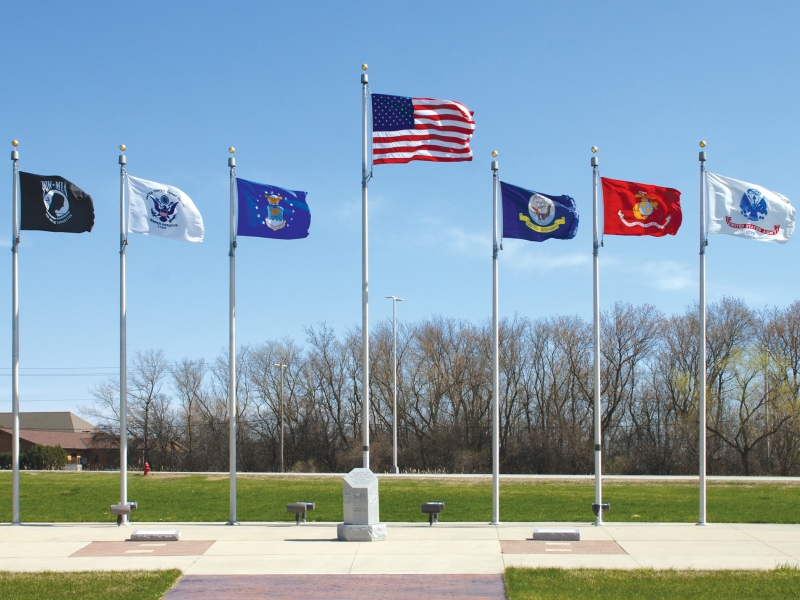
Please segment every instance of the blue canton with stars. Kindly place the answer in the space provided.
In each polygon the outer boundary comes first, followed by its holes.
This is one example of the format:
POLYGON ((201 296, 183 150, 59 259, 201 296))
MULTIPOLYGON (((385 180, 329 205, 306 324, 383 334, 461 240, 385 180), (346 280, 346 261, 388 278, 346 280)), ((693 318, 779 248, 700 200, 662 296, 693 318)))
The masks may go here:
POLYGON ((414 116, 413 99, 409 97, 405 97, 379 94, 372 94, 373 132, 406 130, 414 128, 414 116))
POLYGON ((276 186, 236 178, 238 197, 238 212, 237 235, 289 240, 308 237, 310 225, 310 211, 306 201, 306 192, 289 190, 276 186))

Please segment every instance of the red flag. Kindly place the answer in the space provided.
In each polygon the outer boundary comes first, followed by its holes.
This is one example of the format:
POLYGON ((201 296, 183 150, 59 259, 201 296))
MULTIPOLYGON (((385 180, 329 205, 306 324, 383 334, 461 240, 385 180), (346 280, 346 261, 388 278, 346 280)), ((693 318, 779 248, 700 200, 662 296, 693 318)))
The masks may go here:
POLYGON ((604 234, 617 235, 646 235, 655 236, 674 235, 678 230, 682 221, 679 190, 647 184, 601 178, 603 193, 604 219, 604 234))

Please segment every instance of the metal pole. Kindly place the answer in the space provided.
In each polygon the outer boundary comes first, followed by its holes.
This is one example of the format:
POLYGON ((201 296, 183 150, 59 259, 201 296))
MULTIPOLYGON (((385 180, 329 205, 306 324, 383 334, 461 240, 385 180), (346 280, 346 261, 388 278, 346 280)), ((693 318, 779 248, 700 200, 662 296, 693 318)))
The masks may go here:
MULTIPOLYGON (((705 151, 700 151, 699 155, 700 167, 700 261, 699 304, 699 333, 700 337, 698 365, 699 413, 699 519, 697 524, 703 526, 707 524, 706 517, 706 361, 706 319, 705 256, 707 243, 706 225, 705 178, 705 167, 706 155, 705 151)), ((705 147, 705 142, 701 142, 701 147, 705 147)))
POLYGON ((386 296, 387 299, 392 299, 393 303, 393 465, 390 473, 399 474, 398 462, 397 439, 397 332, 396 305, 398 301, 403 301, 403 299, 393 296, 386 296))
MULTIPOLYGON (((368 307, 368 167, 368 144, 367 135, 368 131, 367 116, 368 76, 366 72, 361 74, 362 91, 362 408, 363 430, 363 468, 369 469, 369 330, 368 307)), ((366 71, 368 65, 362 65, 362 70, 366 71)))
POLYGON ((284 463, 284 370, 288 365, 280 363, 273 363, 273 366, 280 367, 280 466, 281 472, 285 472, 284 463))
POLYGON ((18 142, 14 139, 11 157, 13 164, 12 255, 12 525, 20 525, 20 449, 19 445, 20 425, 19 386, 19 309, 18 286, 18 247, 20 242, 19 227, 18 166, 19 154, 16 149, 18 142))
MULTIPOLYGON (((600 305, 599 282, 599 220, 598 187, 599 179, 598 168, 599 162, 597 156, 591 156, 591 164, 593 171, 593 342, 594 364, 593 374, 594 390, 594 444, 595 466, 595 494, 596 516, 595 525, 602 525, 603 521, 602 492, 602 441, 601 422, 602 418, 601 405, 600 350, 600 305)), ((591 150, 596 153, 596 147, 591 150)))
MULTIPOLYGON (((127 356, 126 323, 126 249, 128 242, 125 222, 126 155, 121 154, 118 160, 120 167, 120 337, 120 411, 119 415, 120 427, 119 434, 120 438, 120 504, 127 504, 127 474, 128 451, 127 440, 127 356)), ((129 524, 128 515, 120 515, 120 524, 129 524)), ((123 153, 126 148, 124 144, 119 148, 123 153)))
POLYGON ((236 497, 237 493, 236 480, 237 414, 236 401, 236 359, 235 336, 235 252, 237 245, 234 219, 235 215, 234 199, 235 181, 235 159, 232 155, 235 151, 232 146, 229 150, 231 155, 228 159, 228 164, 230 171, 230 212, 229 291, 229 405, 228 409, 229 419, 229 437, 230 503, 229 525, 237 525, 236 497))
MULTIPOLYGON (((497 160, 492 160, 491 167, 493 174, 493 274, 492 310, 493 334, 492 390, 492 465, 493 469, 492 484, 492 524, 496 525, 500 523, 499 506, 499 472, 500 468, 499 439, 499 345, 498 292, 498 256, 499 252, 498 233, 498 196, 497 192, 499 164, 497 160)), ((496 150, 492 155, 497 156, 496 150)))

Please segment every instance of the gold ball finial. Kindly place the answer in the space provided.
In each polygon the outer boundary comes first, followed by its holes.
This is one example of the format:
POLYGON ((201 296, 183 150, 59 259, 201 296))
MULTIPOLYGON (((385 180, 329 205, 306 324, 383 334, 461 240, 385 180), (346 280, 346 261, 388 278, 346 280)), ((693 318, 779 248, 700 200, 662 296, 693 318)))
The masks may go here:
POLYGON ((230 154, 234 154, 235 152, 235 148, 230 146, 228 150, 230 154))
POLYGON ((593 153, 597 153, 598 149, 596 146, 594 146, 591 148, 591 152, 593 153))
POLYGON ((701 148, 704 148, 706 146, 706 142, 701 140, 699 144, 701 148))
POLYGON ((12 146, 14 147, 18 147, 19 143, 17 140, 12 140, 12 146))
POLYGON ((493 157, 497 157, 498 156, 498 152, 495 150, 494 149, 491 153, 491 154, 493 157))
POLYGON ((124 152, 126 150, 126 146, 125 144, 121 144, 119 147, 120 151, 124 152))
POLYGON ((363 71, 367 71, 368 69, 368 65, 365 63, 361 65, 361 67, 363 71))

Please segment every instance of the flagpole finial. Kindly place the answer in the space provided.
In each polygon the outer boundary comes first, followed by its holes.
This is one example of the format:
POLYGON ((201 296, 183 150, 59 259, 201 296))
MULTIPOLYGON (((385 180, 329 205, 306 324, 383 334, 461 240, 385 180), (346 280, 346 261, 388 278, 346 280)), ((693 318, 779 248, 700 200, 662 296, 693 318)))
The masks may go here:
POLYGON ((119 147, 120 151, 124 152, 126 150, 126 146, 125 144, 121 144, 119 147))
POLYGON ((235 148, 230 146, 228 150, 230 154, 234 154, 235 152, 235 148))
POLYGON ((491 154, 493 157, 497 157, 498 156, 498 152, 495 150, 494 149, 491 153, 491 154))
POLYGON ((12 146, 16 148, 19 144, 18 140, 12 140, 12 146))
POLYGON ((365 63, 361 65, 362 70, 366 72, 368 69, 368 65, 365 63))
POLYGON ((701 140, 699 144, 701 148, 705 148, 706 146, 706 142, 701 140))
POLYGON ((598 149, 596 146, 594 146, 591 148, 591 152, 594 154, 597 153, 598 149))

